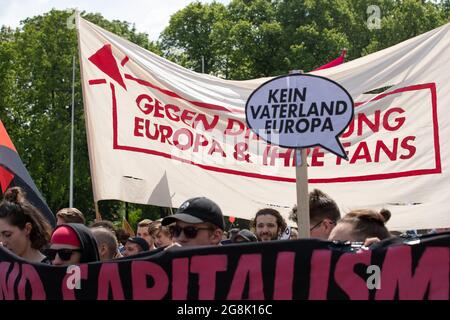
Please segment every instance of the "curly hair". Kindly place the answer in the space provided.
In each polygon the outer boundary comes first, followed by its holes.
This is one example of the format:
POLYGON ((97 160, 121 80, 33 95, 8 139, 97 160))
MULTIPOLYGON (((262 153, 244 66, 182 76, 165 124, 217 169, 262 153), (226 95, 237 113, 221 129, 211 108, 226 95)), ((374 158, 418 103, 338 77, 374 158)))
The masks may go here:
POLYGON ((7 190, 4 195, 4 199, 0 203, 0 219, 6 219, 9 224, 17 227, 22 230, 24 229, 27 223, 31 223, 31 231, 29 237, 31 243, 31 247, 38 250, 44 247, 50 240, 52 230, 50 225, 38 209, 25 199, 25 194, 20 187, 12 187, 7 190))
POLYGON ((256 214, 254 218, 251 222, 251 228, 256 231, 256 221, 258 217, 258 216, 265 215, 271 215, 275 217, 276 219, 277 224, 278 228, 278 232, 282 232, 286 229, 287 225, 287 224, 285 220, 277 210, 269 208, 266 208, 259 210, 256 214))

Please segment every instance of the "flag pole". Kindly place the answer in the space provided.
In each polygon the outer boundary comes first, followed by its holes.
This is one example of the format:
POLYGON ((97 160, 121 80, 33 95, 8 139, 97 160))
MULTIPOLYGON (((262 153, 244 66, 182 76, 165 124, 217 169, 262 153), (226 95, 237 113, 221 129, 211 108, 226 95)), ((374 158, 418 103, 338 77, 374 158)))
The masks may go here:
MULTIPOLYGON (((83 78, 83 57, 81 53, 80 34, 80 26, 81 20, 80 13, 75 9, 75 23, 77 35, 78 45, 79 62, 80 70, 80 81, 82 89, 83 104, 86 99, 86 95, 85 97, 86 87, 85 89, 86 84, 83 78)), ((101 220, 101 216, 98 207, 97 200, 98 198, 96 192, 97 189, 95 183, 96 180, 95 173, 93 170, 93 162, 92 149, 90 145, 90 139, 88 138, 87 140, 91 177, 92 188, 93 192, 94 204, 96 212, 96 218, 101 220)), ((89 127, 87 124, 89 120, 89 116, 85 108, 84 112, 85 116, 85 120, 86 132, 87 137, 90 137, 90 132, 89 127)))
POLYGON ((95 220, 96 222, 101 221, 102 221, 102 219, 99 209, 98 204, 99 203, 95 201, 94 203, 95 205, 96 216, 95 220))
POLYGON ((73 209, 73 169, 74 147, 74 103, 75 97, 74 99, 75 91, 75 55, 73 56, 72 73, 72 99, 71 120, 71 135, 70 156, 70 175, 69 180, 70 178, 69 187, 70 188, 69 195, 69 207, 73 209))

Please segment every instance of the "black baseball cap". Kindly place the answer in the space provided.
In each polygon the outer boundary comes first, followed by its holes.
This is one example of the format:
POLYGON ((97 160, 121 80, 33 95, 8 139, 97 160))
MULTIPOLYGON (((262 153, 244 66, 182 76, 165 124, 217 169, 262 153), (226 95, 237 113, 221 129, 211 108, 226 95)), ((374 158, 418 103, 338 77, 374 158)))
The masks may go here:
POLYGON ((148 251, 150 249, 148 244, 146 240, 142 238, 138 237, 131 237, 129 238, 128 238, 127 242, 131 242, 137 244, 141 247, 142 251, 148 251))
POLYGON ((211 223, 224 231, 224 220, 223 215, 221 210, 217 204, 211 200, 205 197, 195 197, 197 198, 192 198, 184 202, 180 207, 175 214, 164 218, 162 221, 162 225, 165 226, 173 223, 178 220, 187 223, 195 224, 207 222, 211 223))
POLYGON ((256 235, 249 230, 247 229, 242 229, 236 234, 235 234, 231 240, 233 242, 235 242, 238 237, 244 238, 245 242, 257 242, 257 238, 256 235))

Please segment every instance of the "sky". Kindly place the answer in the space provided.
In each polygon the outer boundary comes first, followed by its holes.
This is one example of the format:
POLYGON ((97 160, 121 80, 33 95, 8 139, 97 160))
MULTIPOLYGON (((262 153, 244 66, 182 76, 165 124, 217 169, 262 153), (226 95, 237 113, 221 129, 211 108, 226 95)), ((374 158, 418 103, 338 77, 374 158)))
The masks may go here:
MULTIPOLYGON (((107 20, 119 20, 134 23, 138 32, 144 32, 148 34, 151 40, 157 40, 159 35, 168 24, 171 15, 183 8, 194 0, 0 0, 0 25, 6 25, 14 28, 20 26, 20 21, 26 18, 42 14, 49 11, 53 8, 60 10, 76 8, 80 11, 83 11, 102 14, 107 20)), ((227 5, 232 0, 216 0, 216 1, 227 5)), ((202 3, 211 3, 213 0, 201 0, 202 3)))

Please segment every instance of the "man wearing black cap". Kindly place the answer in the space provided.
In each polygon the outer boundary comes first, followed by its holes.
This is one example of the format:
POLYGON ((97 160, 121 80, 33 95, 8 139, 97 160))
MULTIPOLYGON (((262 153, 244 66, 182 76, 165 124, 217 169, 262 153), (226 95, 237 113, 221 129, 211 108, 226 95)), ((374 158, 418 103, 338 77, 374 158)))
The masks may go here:
POLYGON ((147 242, 144 238, 137 237, 133 237, 128 239, 125 245, 125 249, 123 255, 125 257, 132 256, 144 251, 148 251, 149 250, 149 246, 147 242))
POLYGON ((189 246, 220 245, 224 228, 224 221, 222 212, 218 205, 209 199, 202 197, 197 197, 188 200, 183 203, 174 215, 166 217, 162 221, 162 226, 168 226, 173 238, 173 241, 184 247, 189 246))
POLYGON ((232 243, 251 242, 257 242, 257 236, 247 229, 243 229, 241 230, 231 238, 232 243))

